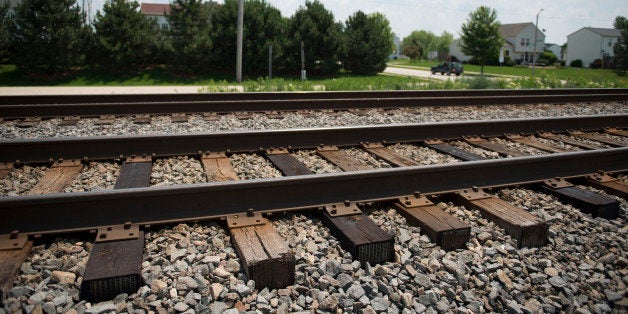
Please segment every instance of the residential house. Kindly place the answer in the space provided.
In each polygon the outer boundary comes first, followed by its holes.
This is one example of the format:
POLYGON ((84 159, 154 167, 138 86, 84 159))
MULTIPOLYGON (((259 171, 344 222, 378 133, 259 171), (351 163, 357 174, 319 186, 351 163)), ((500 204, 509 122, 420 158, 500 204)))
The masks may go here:
POLYGON ((564 58, 561 53, 561 46, 557 44, 551 43, 546 43, 545 46, 545 51, 549 51, 553 53, 559 60, 564 60, 564 58))
POLYGON ((147 17, 156 19, 159 27, 164 30, 169 30, 169 24, 167 19, 165 15, 170 13, 170 4, 150 3, 141 3, 140 10, 147 17))
POLYGON ((614 46, 618 41, 621 34, 620 30, 605 28, 601 28, 583 27, 583 28, 567 36, 567 45, 566 64, 568 65, 573 61, 578 59, 582 61, 583 66, 588 67, 592 65, 595 60, 599 59, 607 62, 614 57, 614 46))
MULTIPOLYGON (((545 43, 545 36, 542 31, 537 28, 534 23, 527 23, 502 24, 499 29, 500 34, 504 40, 504 44, 501 49, 504 56, 520 63, 531 63, 532 61, 534 48, 535 30, 537 43, 535 60, 538 60, 540 53, 544 51, 545 43)), ((455 57, 462 61, 468 61, 471 57, 463 54, 460 45, 462 40, 458 39, 452 42, 449 50, 450 55, 455 57)))
POLYGON ((401 41, 397 34, 393 33, 393 37, 394 49, 392 53, 389 57, 389 59, 398 59, 401 55, 401 41))

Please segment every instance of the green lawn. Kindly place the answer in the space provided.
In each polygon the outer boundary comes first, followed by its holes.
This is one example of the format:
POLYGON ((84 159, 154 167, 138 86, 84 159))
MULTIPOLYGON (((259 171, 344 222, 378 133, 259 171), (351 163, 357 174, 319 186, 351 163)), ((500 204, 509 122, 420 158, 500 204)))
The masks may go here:
MULTIPOLYGON (((539 77, 543 76, 547 76, 566 81, 569 80, 616 81, 623 86, 628 85, 628 77, 625 73, 613 70, 605 69, 575 68, 567 67, 537 67, 535 71, 535 76, 539 77)), ((515 67, 484 66, 484 74, 493 75, 524 76, 529 77, 533 68, 515 67)), ((428 69, 432 66, 437 65, 439 62, 424 61, 424 60, 413 62, 409 60, 396 60, 388 63, 392 66, 412 67, 416 67, 428 69)), ((480 66, 477 65, 465 64, 464 67, 465 72, 471 74, 480 72, 480 66)))

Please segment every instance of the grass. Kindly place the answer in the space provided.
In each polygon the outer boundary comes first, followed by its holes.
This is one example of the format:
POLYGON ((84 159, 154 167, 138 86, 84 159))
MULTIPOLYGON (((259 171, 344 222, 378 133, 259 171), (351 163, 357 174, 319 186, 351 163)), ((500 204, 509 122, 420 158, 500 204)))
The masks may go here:
MULTIPOLYGON (((540 77, 544 75, 560 80, 567 81, 578 81, 583 80, 616 82, 620 86, 628 86, 628 76, 623 72, 607 69, 574 68, 568 67, 537 67, 535 71, 536 76, 540 77)), ((484 69, 485 74, 492 75, 500 75, 527 77, 531 77, 531 68, 524 67, 490 66, 485 66, 484 69)), ((390 66, 415 67, 428 69, 440 62, 421 60, 413 62, 409 60, 397 60, 389 62, 390 66)), ((480 72, 480 65, 465 64, 464 69, 466 73, 480 72)))

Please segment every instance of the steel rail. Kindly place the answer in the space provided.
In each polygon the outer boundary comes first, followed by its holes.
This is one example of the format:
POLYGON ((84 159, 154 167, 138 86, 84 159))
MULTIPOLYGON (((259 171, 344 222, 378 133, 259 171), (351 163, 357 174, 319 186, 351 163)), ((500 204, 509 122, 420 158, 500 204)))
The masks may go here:
POLYGON ((607 127, 628 128, 628 114, 526 119, 514 119, 414 124, 403 124, 304 129, 293 129, 262 131, 248 131, 194 134, 114 136, 32 139, 10 139, 0 140, 0 162, 46 162, 60 158, 90 160, 116 159, 122 156, 145 155, 158 157, 180 155, 189 155, 207 151, 216 152, 247 152, 279 147, 304 148, 316 147, 321 144, 344 146, 357 145, 363 142, 416 142, 434 138, 445 140, 477 135, 492 136, 501 136, 506 133, 535 133, 541 131, 563 131, 572 129, 597 130, 607 127))
POLYGON ((527 104, 550 103, 556 104, 578 102, 595 102, 628 101, 628 93, 622 92, 609 93, 613 90, 603 90, 607 93, 540 94, 533 95, 523 94, 466 95, 422 96, 409 96, 400 94, 395 97, 350 97, 322 98, 268 99, 233 100, 179 101, 165 101, 155 96, 158 101, 119 102, 103 103, 35 104, 0 105, 0 118, 10 119, 30 117, 50 118, 68 116, 79 116, 86 117, 104 115, 161 114, 184 113, 224 113, 242 111, 256 112, 275 111, 322 110, 338 110, 382 108, 387 109, 405 107, 450 106, 481 106, 503 104, 527 104))
POLYGON ((361 171, 342 173, 313 175, 164 187, 157 187, 61 194, 22 196, 0 198, 0 235, 16 230, 29 234, 57 233, 93 229, 100 226, 122 224, 128 221, 143 225, 202 220, 223 217, 229 214, 245 212, 249 209, 262 212, 285 211, 315 207, 346 200, 359 201, 374 201, 390 199, 420 191, 426 193, 438 193, 472 187, 502 186, 535 182, 556 176, 565 177, 580 176, 601 170, 610 171, 625 171, 628 167, 628 148, 620 148, 525 157, 456 163, 450 164, 361 171))
POLYGON ((628 93, 628 89, 621 89, 603 88, 599 89, 591 88, 581 89, 534 89, 512 90, 436 90, 414 91, 340 91, 318 92, 285 92, 205 93, 149 94, 111 94, 89 95, 0 95, 0 104, 7 105, 52 104, 72 104, 105 103, 159 102, 187 102, 210 101, 259 100, 323 99, 362 98, 438 97, 485 96, 540 95, 565 95, 588 94, 623 94, 628 93))

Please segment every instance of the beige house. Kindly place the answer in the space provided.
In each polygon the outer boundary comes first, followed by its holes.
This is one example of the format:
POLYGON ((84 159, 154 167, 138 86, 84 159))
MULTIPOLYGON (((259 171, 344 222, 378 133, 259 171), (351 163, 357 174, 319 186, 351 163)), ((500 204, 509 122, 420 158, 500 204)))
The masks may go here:
POLYGON ((567 43, 566 64, 568 65, 574 60, 581 60, 584 67, 589 67, 597 59, 608 60, 614 56, 614 46, 621 35, 621 31, 614 29, 585 27, 567 36, 567 43))
MULTIPOLYGON (((517 23, 513 24, 502 24, 499 29, 500 34, 505 42, 501 49, 504 56, 520 63, 531 63, 534 49, 535 30, 537 43, 536 48, 536 55, 535 59, 538 60, 540 53, 544 51, 545 43, 545 36, 542 31, 537 28, 533 23, 517 23)), ((457 39, 452 42, 449 49, 449 54, 456 57, 461 61, 468 61, 471 57, 463 54, 460 46, 461 40, 457 39)))

